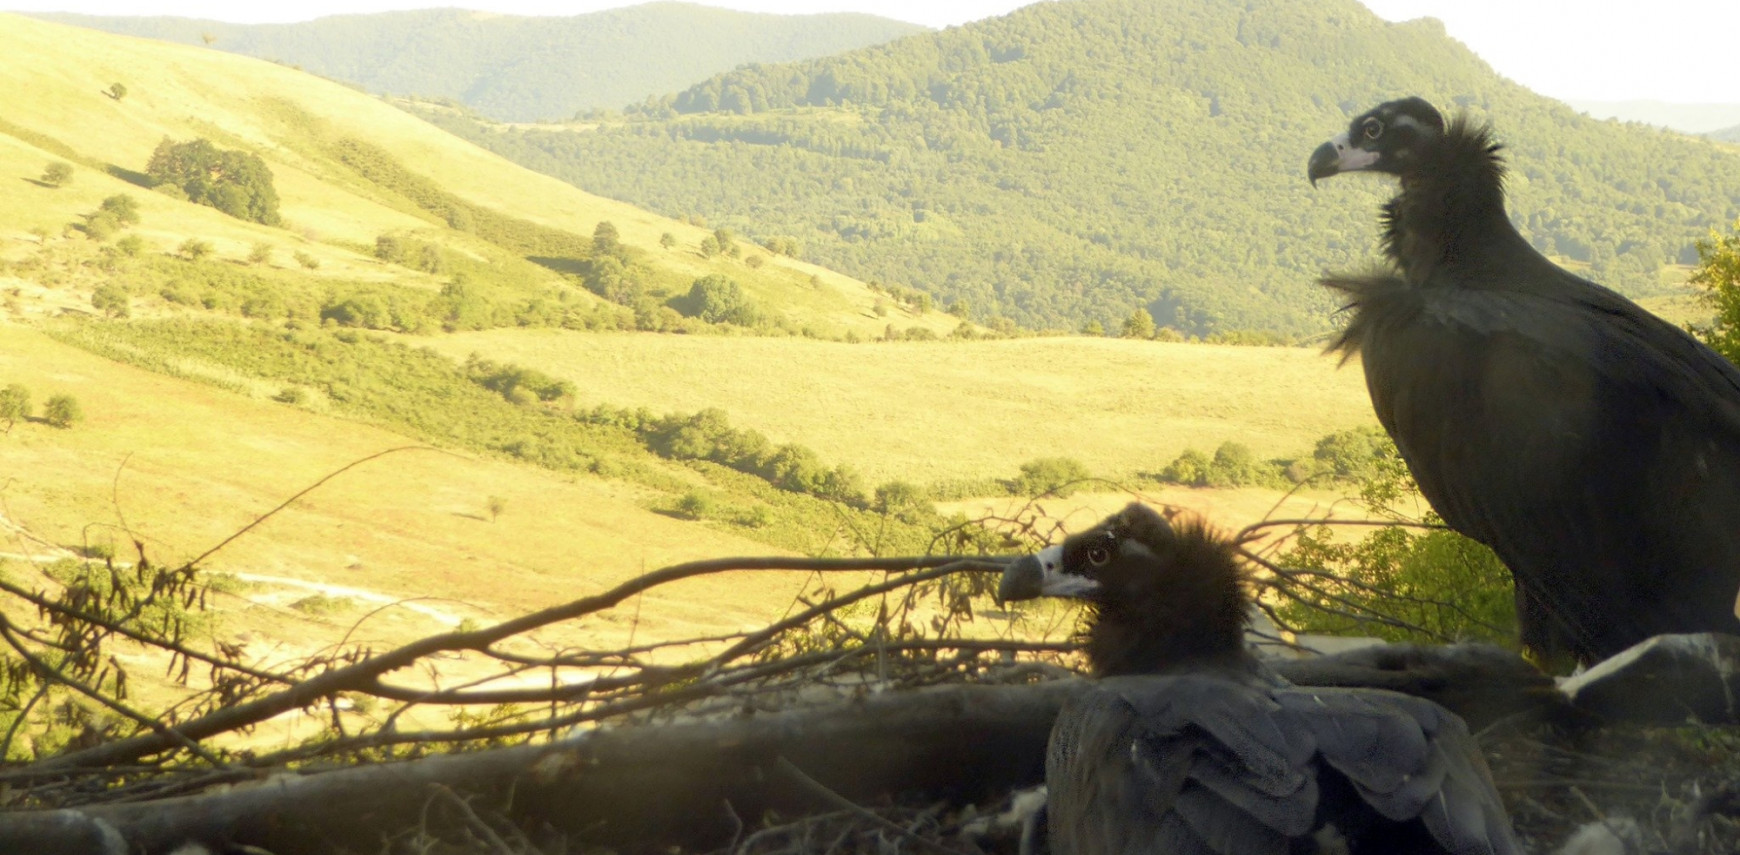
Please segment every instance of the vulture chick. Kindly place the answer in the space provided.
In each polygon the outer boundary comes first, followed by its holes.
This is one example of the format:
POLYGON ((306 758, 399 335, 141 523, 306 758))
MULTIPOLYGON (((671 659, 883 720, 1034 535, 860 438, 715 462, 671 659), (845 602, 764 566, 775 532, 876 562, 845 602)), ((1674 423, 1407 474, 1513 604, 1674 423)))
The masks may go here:
POLYGON ((999 593, 1007 601, 1055 595, 1089 602, 1084 647, 1097 682, 1066 704, 1052 730, 1046 765, 1048 844, 1057 854, 1292 855, 1344 851, 1357 855, 1493 855, 1519 851, 1483 760, 1461 719, 1430 701, 1382 690, 1295 688, 1259 665, 1242 639, 1251 600, 1233 545, 1199 524, 1172 525, 1149 507, 1134 503, 1096 527, 1007 567, 999 593))
POLYGON ((1383 207, 1383 246, 1392 268, 1372 275, 1328 277, 1323 283, 1346 294, 1351 318, 1330 349, 1361 357, 1373 406, 1431 505, 1451 528, 1492 548, 1514 577, 1521 641, 1538 655, 1569 654, 1586 665, 1657 634, 1708 631, 1740 633, 1735 607, 1740 585, 1740 371, 1708 347, 1617 294, 1559 268, 1532 247, 1506 217, 1502 164, 1490 130, 1461 118, 1449 123, 1425 100, 1413 97, 1378 105, 1312 154, 1307 171, 1312 182, 1344 172, 1370 171, 1399 177, 1400 193, 1383 207))

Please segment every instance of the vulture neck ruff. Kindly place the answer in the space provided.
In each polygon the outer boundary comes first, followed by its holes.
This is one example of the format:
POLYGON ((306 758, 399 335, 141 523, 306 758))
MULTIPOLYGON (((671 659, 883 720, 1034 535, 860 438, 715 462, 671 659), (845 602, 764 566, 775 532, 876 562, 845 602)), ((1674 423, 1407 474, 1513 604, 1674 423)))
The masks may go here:
POLYGON ((1458 117, 1441 135, 1425 140, 1400 174, 1401 192, 1384 206, 1384 250, 1411 287, 1490 287, 1491 283, 1517 281, 1502 270, 1485 270, 1485 259, 1529 257, 1547 263, 1519 234, 1506 216, 1503 192, 1504 166, 1488 127, 1472 127, 1466 117, 1458 117))
POLYGON ((1135 538, 1134 546, 1097 574, 1102 591, 1092 599, 1084 637, 1084 648, 1095 676, 1172 673, 1203 670, 1253 672, 1258 667, 1243 638, 1250 617, 1246 575, 1229 544, 1214 534, 1204 522, 1186 520, 1165 538, 1135 538))

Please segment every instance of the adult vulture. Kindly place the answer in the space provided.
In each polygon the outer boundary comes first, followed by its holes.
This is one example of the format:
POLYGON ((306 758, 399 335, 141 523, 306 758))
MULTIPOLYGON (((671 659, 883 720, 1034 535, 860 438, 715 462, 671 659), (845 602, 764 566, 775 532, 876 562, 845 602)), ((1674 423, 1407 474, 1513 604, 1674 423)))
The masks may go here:
POLYGON ((1175 527, 1150 508, 1134 503, 1096 527, 1008 566, 999 593, 1006 601, 1058 595, 1088 600, 1085 648, 1097 683, 1065 704, 1052 730, 1046 766, 1048 843, 1056 854, 1297 855, 1322 852, 1493 855, 1519 852, 1487 770, 1462 720, 1431 701, 1380 690, 1293 687, 1258 664, 1244 643, 1251 596, 1232 545, 1197 522, 1175 527))
POLYGON ((1315 150, 1307 168, 1312 181, 1355 170, 1398 176, 1401 192, 1383 207, 1383 245, 1391 267, 1370 275, 1328 277, 1323 283, 1346 294, 1352 317, 1330 349, 1361 357, 1373 406, 1431 505, 1450 527, 1492 548, 1513 574, 1521 641, 1539 655, 1569 654, 1588 665, 1656 634, 1705 631, 1740 633, 1735 610, 1740 584, 1740 371, 1709 348, 1621 296, 1559 268, 1529 245, 1507 218, 1502 187, 1503 165, 1490 129, 1462 117, 1448 124, 1428 102, 1414 96, 1382 104, 1354 119, 1346 131, 1315 150))

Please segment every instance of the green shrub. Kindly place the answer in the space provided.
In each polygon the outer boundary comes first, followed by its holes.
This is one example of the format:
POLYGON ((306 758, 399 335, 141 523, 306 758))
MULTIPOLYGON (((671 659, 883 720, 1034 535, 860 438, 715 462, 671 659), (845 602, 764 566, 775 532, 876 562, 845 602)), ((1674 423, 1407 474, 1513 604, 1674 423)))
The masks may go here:
POLYGON ((92 306, 111 318, 125 318, 130 316, 130 296, 126 288, 115 282, 111 281, 96 287, 91 299, 92 306))
POLYGON ((736 281, 719 274, 711 274, 694 280, 688 293, 677 308, 684 315, 700 319, 709 323, 727 323, 743 326, 753 326, 759 318, 758 309, 736 281))
POLYGON ((1035 459, 1021 465, 1020 474, 1010 486, 1015 495, 1030 496, 1050 495, 1065 498, 1072 494, 1082 482, 1090 479, 1091 475, 1085 464, 1072 458, 1055 457, 1035 459))
POLYGON ((13 383, 0 390, 0 418, 7 422, 8 432, 16 422, 28 419, 31 411, 30 391, 22 384, 13 383))
POLYGON ((45 403, 43 417, 48 424, 57 428, 68 429, 83 421, 82 409, 75 398, 69 395, 57 395, 49 398, 45 403))
POLYGON ((139 212, 137 199, 127 194, 117 194, 104 199, 99 206, 99 210, 112 215, 122 226, 137 225, 141 219, 139 212))
POLYGON ((188 238, 178 246, 177 252, 190 261, 199 261, 212 254, 213 248, 209 242, 195 238, 188 238))
POLYGON ((64 186, 71 182, 74 172, 72 165, 58 160, 48 164, 41 175, 40 181, 44 184, 57 188, 64 186))

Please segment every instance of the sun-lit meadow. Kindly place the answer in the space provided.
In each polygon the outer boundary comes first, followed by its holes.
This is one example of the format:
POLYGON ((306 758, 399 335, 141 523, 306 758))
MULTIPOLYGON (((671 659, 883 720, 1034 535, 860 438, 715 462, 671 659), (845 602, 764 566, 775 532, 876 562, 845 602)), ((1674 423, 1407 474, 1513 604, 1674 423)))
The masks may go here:
POLYGON ((1357 364, 1343 367, 1314 348, 1261 348, 1072 337, 1000 341, 851 344, 790 339, 734 339, 499 330, 437 337, 425 343, 459 360, 474 352, 492 359, 532 365, 575 383, 579 403, 649 408, 657 413, 723 408, 736 426, 757 429, 776 442, 799 442, 830 460, 855 467, 873 484, 897 478, 919 484, 952 478, 1011 477, 1024 461, 1042 457, 1076 457, 1099 475, 1116 476, 1159 471, 1186 447, 1211 452, 1224 441, 1242 442, 1262 456, 1298 456, 1328 432, 1375 423, 1357 364))

